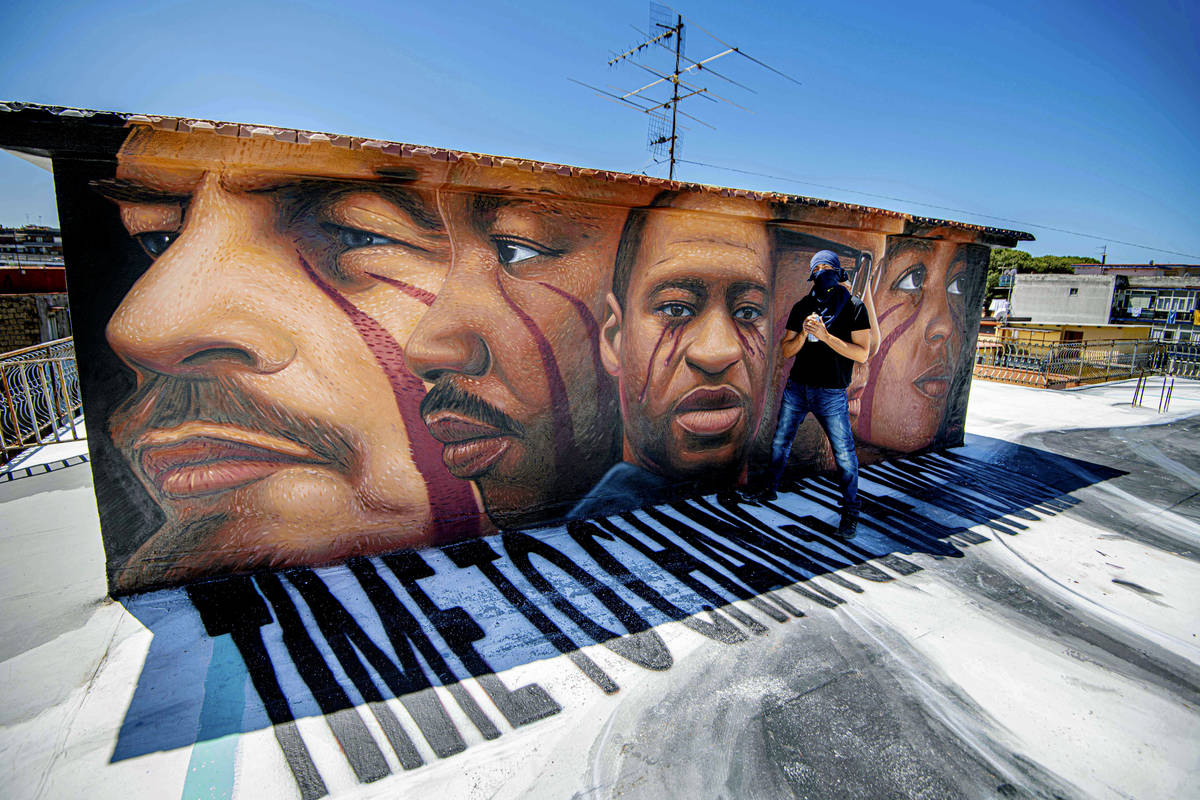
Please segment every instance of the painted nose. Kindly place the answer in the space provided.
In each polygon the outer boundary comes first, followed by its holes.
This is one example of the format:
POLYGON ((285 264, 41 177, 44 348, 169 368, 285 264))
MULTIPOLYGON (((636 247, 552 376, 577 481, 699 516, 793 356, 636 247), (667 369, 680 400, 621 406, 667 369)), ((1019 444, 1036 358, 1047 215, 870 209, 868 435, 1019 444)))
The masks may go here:
POLYGON ((925 341, 931 345, 936 346, 944 345, 954 333, 954 315, 949 303, 944 294, 939 297, 933 292, 929 292, 926 296, 933 295, 926 302, 926 307, 921 310, 927 315, 925 331, 925 341))
POLYGON ((485 273, 464 263, 453 264, 437 297, 414 329, 405 348, 409 369, 426 382, 433 382, 443 375, 455 373, 479 378, 491 369, 492 359, 487 342, 487 335, 503 335, 502 324, 487 312, 499 302, 494 281, 488 281, 485 273))
POLYGON ((721 374, 739 360, 743 354, 742 346, 735 327, 736 323, 722 310, 711 310, 702 313, 696 321, 694 337, 687 349, 685 357, 689 365, 702 372, 712 375, 721 374))
POLYGON ((272 250, 262 231, 252 229, 253 209, 240 206, 268 201, 259 197, 245 202, 220 189, 215 179, 207 179, 197 190, 180 234, 135 283, 110 320, 105 333, 114 351, 135 368, 184 377, 202 377, 224 372, 274 373, 286 367, 296 356, 294 341, 273 321, 279 312, 280 295, 272 286, 273 265, 295 254, 272 250))

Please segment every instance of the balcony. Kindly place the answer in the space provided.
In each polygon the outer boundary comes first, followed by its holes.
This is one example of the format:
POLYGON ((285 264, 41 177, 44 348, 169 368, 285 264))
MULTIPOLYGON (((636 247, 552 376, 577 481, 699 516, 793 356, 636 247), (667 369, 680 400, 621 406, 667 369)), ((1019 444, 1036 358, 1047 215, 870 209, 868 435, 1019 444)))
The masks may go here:
POLYGON ((82 406, 73 339, 69 337, 0 355, 0 464, 15 459, 25 450, 38 446, 85 439, 86 435, 82 420, 82 406))

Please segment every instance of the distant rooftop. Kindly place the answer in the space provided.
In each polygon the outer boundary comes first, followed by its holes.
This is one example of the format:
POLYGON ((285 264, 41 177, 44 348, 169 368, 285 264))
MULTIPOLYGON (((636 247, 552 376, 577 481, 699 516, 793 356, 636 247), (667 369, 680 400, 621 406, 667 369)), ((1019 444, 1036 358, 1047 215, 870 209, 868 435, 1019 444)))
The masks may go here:
POLYGON ((1070 264, 1071 268, 1077 268, 1084 267, 1089 268, 1112 269, 1116 268, 1127 269, 1191 269, 1200 270, 1200 264, 1168 263, 1124 264, 1108 263, 1104 264, 1086 263, 1070 264))

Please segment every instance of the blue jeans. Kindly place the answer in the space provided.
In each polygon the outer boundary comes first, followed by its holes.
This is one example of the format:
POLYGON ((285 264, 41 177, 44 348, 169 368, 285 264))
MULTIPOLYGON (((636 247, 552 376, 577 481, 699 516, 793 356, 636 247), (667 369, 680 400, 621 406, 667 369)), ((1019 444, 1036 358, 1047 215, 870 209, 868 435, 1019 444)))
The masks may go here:
POLYGON ((816 416, 829 439, 837 466, 844 510, 857 511, 859 507, 857 492, 858 486, 858 463, 854 438, 850 424, 846 390, 804 386, 797 384, 789 377, 782 397, 778 423, 772 445, 772 456, 767 476, 769 488, 775 489, 786 465, 798 427, 810 411, 816 416))

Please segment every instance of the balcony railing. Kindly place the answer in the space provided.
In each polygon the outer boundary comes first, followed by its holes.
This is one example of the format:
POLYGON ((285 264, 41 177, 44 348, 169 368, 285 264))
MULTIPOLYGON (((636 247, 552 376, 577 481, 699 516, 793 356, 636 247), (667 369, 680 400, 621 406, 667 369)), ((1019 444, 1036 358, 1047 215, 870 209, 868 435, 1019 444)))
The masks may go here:
POLYGON ((6 462, 21 451, 39 445, 87 438, 81 416, 82 407, 73 339, 69 337, 0 355, 0 463, 6 462))
POLYGON ((1174 343, 1155 340, 1106 340, 1044 343, 980 336, 974 372, 977 377, 1049 388, 1065 388, 1157 374, 1200 379, 1200 343, 1174 343))

